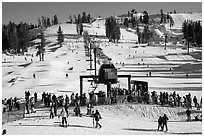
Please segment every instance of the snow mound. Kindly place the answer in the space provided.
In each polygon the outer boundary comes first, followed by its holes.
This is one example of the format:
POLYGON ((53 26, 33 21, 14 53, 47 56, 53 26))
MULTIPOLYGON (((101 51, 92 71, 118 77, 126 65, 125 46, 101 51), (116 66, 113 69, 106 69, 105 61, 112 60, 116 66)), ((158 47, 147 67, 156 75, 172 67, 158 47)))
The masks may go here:
POLYGON ((106 106, 100 106, 100 108, 97 108, 104 113, 112 113, 116 114, 120 117, 127 116, 131 116, 141 118, 154 119, 154 120, 158 119, 159 116, 163 116, 165 114, 170 118, 168 119, 175 120, 182 120, 183 118, 183 116, 177 115, 180 113, 185 111, 185 109, 183 108, 178 108, 174 107, 176 108, 168 107, 163 107, 159 105, 155 105, 137 104, 116 104, 118 105, 106 106))

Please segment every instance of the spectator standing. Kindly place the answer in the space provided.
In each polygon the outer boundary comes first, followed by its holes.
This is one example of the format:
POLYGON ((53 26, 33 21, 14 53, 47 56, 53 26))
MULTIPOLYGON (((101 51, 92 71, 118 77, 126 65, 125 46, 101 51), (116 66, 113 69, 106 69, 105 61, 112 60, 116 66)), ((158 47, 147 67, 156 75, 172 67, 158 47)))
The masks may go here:
POLYGON ((35 91, 34 95, 35 103, 37 102, 37 93, 35 91))
POLYGON ((196 108, 197 106, 197 100, 196 96, 194 96, 193 101, 195 105, 196 108))
POLYGON ((162 116, 159 116, 158 123, 158 131, 161 127, 162 130, 162 125, 163 127, 162 122, 162 116))
POLYGON ((162 129, 163 131, 165 126, 166 129, 166 133, 168 130, 167 121, 169 120, 167 116, 166 115, 165 113, 163 117, 162 116, 162 121, 163 127, 162 125, 162 129))
POLYGON ((191 110, 189 108, 186 110, 187 120, 187 121, 191 121, 191 110))

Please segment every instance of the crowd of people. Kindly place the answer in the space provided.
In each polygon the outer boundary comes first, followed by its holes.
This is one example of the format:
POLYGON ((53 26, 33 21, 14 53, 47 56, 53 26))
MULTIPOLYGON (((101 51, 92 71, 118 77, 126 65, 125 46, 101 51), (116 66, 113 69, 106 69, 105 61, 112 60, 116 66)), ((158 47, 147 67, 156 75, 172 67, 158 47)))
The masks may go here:
POLYGON ((154 92, 151 92, 151 99, 153 104, 168 105, 172 107, 176 106, 179 107, 192 108, 192 106, 194 102, 194 107, 195 107, 199 110, 202 106, 202 98, 200 99, 200 103, 199 105, 198 100, 196 96, 195 95, 193 99, 192 98, 192 97, 190 93, 187 93, 189 94, 183 96, 183 97, 178 94, 177 95, 175 91, 172 93, 164 92, 160 92, 160 93, 158 96, 156 91, 152 91, 154 92), (193 103, 191 102, 193 101, 193 103))
MULTIPOLYGON (((96 113, 92 110, 97 103, 97 98, 106 97, 106 93, 102 90, 97 93, 93 91, 89 93, 89 97, 88 100, 85 93, 80 97, 77 92, 76 94, 72 93, 70 97, 70 98, 66 95, 64 99, 64 96, 58 96, 58 97, 54 94, 42 92, 42 98, 38 100, 38 96, 36 92, 35 92, 32 97, 29 91, 25 91, 25 113, 27 114, 31 113, 35 113, 36 111, 35 103, 38 101, 44 104, 44 106, 49 108, 50 114, 49 116, 51 120, 55 117, 62 117, 62 120, 61 125, 65 127, 66 127, 70 124, 66 121, 69 115, 69 107, 74 107, 73 111, 75 116, 80 117, 82 117, 80 106, 84 106, 87 105, 87 111, 86 115, 88 115, 93 118, 93 126, 101 128, 102 126, 98 123, 101 118, 101 117, 97 109, 96 113), (59 110, 61 106, 61 110, 59 114, 58 113, 58 108, 59 110)), ((166 105, 173 107, 175 106, 180 107, 186 107, 187 109, 186 113, 187 115, 187 120, 190 121, 190 117, 191 113, 190 109, 194 106, 198 109, 200 109, 202 105, 202 97, 199 104, 196 96, 192 97, 190 93, 182 97, 174 91, 173 93, 164 92, 160 92, 158 96, 156 91, 152 91, 150 96, 148 92, 143 94, 141 94, 145 97, 141 97, 143 103, 146 103, 159 104, 163 106, 166 105)), ((137 91, 128 91, 128 90, 124 88, 123 89, 116 87, 114 87, 110 89, 110 91, 109 96, 111 100, 111 103, 117 103, 116 98, 116 96, 125 95, 128 102, 130 97, 134 98, 134 97, 138 96, 137 91)), ((16 110, 14 109, 20 110, 20 101, 19 101, 16 96, 13 100, 12 96, 11 98, 2 100, 2 103, 7 106, 8 111, 9 111, 16 110)), ((167 122, 168 118, 165 114, 162 118, 161 115, 158 120, 158 130, 164 130, 164 126, 166 129, 166 131, 168 131, 167 122)), ((7 110, 3 110, 4 113, 7 110)))

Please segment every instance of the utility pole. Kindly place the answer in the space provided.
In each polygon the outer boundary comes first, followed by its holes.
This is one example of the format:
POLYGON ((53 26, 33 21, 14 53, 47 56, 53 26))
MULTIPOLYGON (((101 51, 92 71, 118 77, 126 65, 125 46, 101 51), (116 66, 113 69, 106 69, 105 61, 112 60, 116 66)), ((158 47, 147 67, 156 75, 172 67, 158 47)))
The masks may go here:
POLYGON ((94 63, 95 67, 94 65, 95 69, 95 77, 96 75, 96 69, 97 71, 96 64, 96 46, 94 49, 94 61, 95 65, 94 63))
POLYGON ((92 47, 91 46, 91 41, 90 43, 89 53, 90 55, 90 71, 92 68, 92 55, 91 51, 92 47))

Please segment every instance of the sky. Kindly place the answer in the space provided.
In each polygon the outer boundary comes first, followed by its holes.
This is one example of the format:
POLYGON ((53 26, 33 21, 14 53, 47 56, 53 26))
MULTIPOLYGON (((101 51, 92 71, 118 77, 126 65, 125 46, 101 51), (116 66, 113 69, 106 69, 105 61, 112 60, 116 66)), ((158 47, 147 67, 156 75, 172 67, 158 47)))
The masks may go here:
POLYGON ((163 12, 167 12, 175 10, 179 13, 184 12, 190 12, 191 10, 194 12, 201 12, 202 10, 202 3, 200 2, 2 2, 2 24, 6 24, 10 21, 17 23, 22 22, 37 24, 38 17, 45 16, 50 18, 54 16, 56 14, 60 23, 64 23, 69 20, 69 15, 75 15, 82 14, 82 12, 90 13, 92 17, 97 17, 99 16, 104 17, 108 17, 112 15, 118 15, 126 13, 132 9, 134 9, 139 12, 145 11, 145 10, 150 14, 156 13, 160 13, 160 10, 163 9, 163 12))

